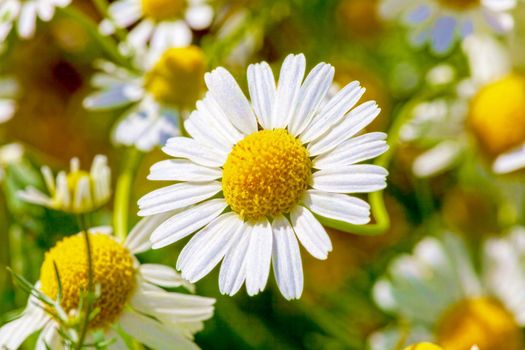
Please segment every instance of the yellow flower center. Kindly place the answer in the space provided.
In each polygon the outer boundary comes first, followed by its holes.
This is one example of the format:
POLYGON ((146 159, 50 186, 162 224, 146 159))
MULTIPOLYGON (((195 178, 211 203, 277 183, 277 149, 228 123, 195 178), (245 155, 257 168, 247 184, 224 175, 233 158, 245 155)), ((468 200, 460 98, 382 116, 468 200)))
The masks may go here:
POLYGON ((443 350, 443 348, 434 344, 426 342, 424 342, 420 343, 414 344, 405 348, 404 350, 443 350))
POLYGON ((510 75, 483 88, 476 95, 471 104, 468 122, 471 129, 483 148, 491 155, 497 155, 509 150, 525 142, 525 78, 517 75, 510 75))
POLYGON ((161 21, 173 18, 181 17, 185 9, 186 5, 186 0, 141 0, 142 11, 145 16, 150 18, 156 21, 161 21))
MULTIPOLYGON (((105 328, 111 325, 121 313, 129 297, 135 286, 135 273, 133 257, 126 248, 107 235, 99 233, 89 233, 92 252, 92 262, 94 285, 100 285, 100 296, 93 305, 100 310, 90 324, 90 328, 105 328)), ((82 234, 78 234, 63 239, 47 252, 40 272, 41 292, 56 301, 58 293, 58 286, 53 261, 56 265, 62 285, 62 297, 61 304, 66 312, 78 309, 82 292, 86 291, 88 286, 87 260, 85 240, 82 234)))
POLYGON ((202 50, 195 46, 190 46, 181 48, 171 48, 165 51, 159 60, 149 72, 145 75, 145 87, 147 91, 153 95, 158 102, 168 104, 174 105, 178 107, 193 107, 195 103, 199 98, 203 90, 204 84, 203 77, 206 69, 205 56, 202 50))
POLYGON ((87 177, 91 183, 91 178, 89 173, 85 171, 81 170, 78 170, 73 172, 67 173, 66 177, 68 188, 71 193, 75 193, 79 180, 85 177, 87 177))
POLYGON ((463 301, 455 305, 445 313, 440 322, 437 331, 437 336, 438 342, 445 350, 470 350, 472 345, 476 345, 483 350, 521 350, 523 344, 521 332, 514 318, 501 304, 494 300, 487 298, 478 298, 463 301))
POLYGON ((264 217, 287 213, 297 204, 310 182, 312 165, 308 152, 301 142, 292 136, 285 129, 277 129, 273 130, 261 130, 246 137, 234 146, 228 157, 224 166, 222 184, 224 196, 231 208, 243 218, 256 220, 264 217))
POLYGON ((457 10, 463 10, 468 9, 477 5, 479 5, 480 1, 481 0, 438 0, 439 3, 446 7, 451 8, 457 10))

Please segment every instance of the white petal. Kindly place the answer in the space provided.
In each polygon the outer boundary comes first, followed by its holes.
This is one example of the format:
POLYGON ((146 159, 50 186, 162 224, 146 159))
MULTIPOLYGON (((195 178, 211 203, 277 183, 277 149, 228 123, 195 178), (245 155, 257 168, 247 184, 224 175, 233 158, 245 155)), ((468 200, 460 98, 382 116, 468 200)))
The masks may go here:
POLYGON ((222 177, 222 170, 210 168, 198 165, 189 160, 183 159, 171 159, 169 160, 164 160, 156 163, 150 168, 150 172, 146 179, 150 180, 171 181, 183 181, 206 182, 215 180, 222 177))
POLYGON ((290 54, 285 59, 281 68, 274 107, 272 111, 272 128, 283 128, 287 126, 289 121, 295 112, 298 98, 302 81, 304 77, 306 62, 303 54, 296 55, 290 54))
POLYGON ((270 269, 270 265, 272 252, 272 230, 268 220, 265 218, 255 224, 251 233, 250 234, 250 242, 248 248, 246 260, 246 287, 248 295, 252 296, 263 290, 266 285, 270 269))
POLYGON ((172 213, 168 212, 163 214, 153 215, 142 219, 136 224, 127 237, 124 246, 128 248, 132 254, 137 254, 151 249, 150 237, 153 232, 159 225, 170 217, 172 213))
POLYGON ((175 157, 187 158, 195 163, 210 167, 219 167, 223 166, 226 160, 226 156, 212 148, 200 143, 192 138, 184 137, 169 138, 166 144, 162 149, 168 155, 175 157))
POLYGON ((333 127, 331 130, 308 145, 308 148, 310 156, 318 155, 329 151, 336 147, 344 141, 355 135, 373 121, 379 114, 380 110, 374 101, 369 101, 362 104, 351 111, 341 123, 333 127))
POLYGON ((315 140, 327 131, 334 125, 339 122, 345 115, 359 100, 365 92, 364 88, 360 87, 359 82, 355 81, 348 84, 331 98, 326 105, 325 104, 300 137, 301 141, 305 143, 315 140))
POLYGON ((10 349, 18 349, 20 346, 30 335, 43 328, 45 324, 49 321, 49 317, 41 307, 33 304, 35 298, 30 297, 28 304, 21 317, 4 325, 0 329, 0 347, 10 349))
POLYGON ((300 252, 298 243, 292 228, 287 219, 281 215, 275 218, 272 224, 273 238, 272 262, 275 278, 281 292, 285 298, 289 300, 294 299, 300 299, 303 288, 303 272, 300 252))
POLYGON ((166 327, 159 322, 148 317, 132 311, 125 311, 119 321, 119 322, 125 332, 132 336, 147 346, 154 349, 165 350, 169 349, 184 350, 188 349, 195 350, 199 348, 191 341, 182 336, 178 330, 166 327))
POLYGON ((187 24, 183 20, 178 20, 173 22, 167 21, 157 24, 152 36, 150 46, 152 51, 160 54, 169 48, 174 47, 184 47, 191 44, 193 34, 187 24))
POLYGON ((412 168, 413 173, 418 177, 428 177, 442 172, 450 168, 458 158, 463 147, 461 143, 454 140, 448 140, 440 143, 417 157, 414 162, 412 168))
POLYGON ((142 197, 138 202, 140 210, 138 214, 140 216, 147 216, 182 208, 202 201, 211 197, 221 191, 222 187, 221 183, 214 181, 215 182, 201 183, 196 183, 188 182, 180 183, 162 188, 151 192, 142 197))
POLYGON ((216 266, 233 244, 240 240, 240 235, 245 233, 244 223, 235 213, 231 212, 220 216, 212 221, 203 229, 196 234, 187 244, 182 251, 177 262, 177 268, 181 270, 183 276, 193 283, 199 280, 210 272, 216 266))
POLYGON ((22 6, 20 16, 18 20, 18 32, 21 38, 28 38, 32 37, 35 31, 36 23, 36 2, 27 2, 22 6))
POLYGON ((261 62, 263 63, 253 64, 248 66, 247 75, 251 101, 259 123, 264 129, 272 129, 272 113, 276 92, 276 88, 275 79, 272 71, 270 67, 266 62, 261 62))
POLYGON ((187 9, 185 17, 190 27, 196 30, 202 30, 210 26, 212 21, 214 12, 212 7, 208 5, 202 4, 203 5, 191 6, 187 9))
POLYGON ((225 69, 220 67, 205 75, 205 81, 210 93, 214 98, 224 112, 230 119, 234 126, 247 135, 257 131, 257 125, 255 116, 248 101, 232 75, 225 69))
POLYGON ((48 321, 48 322, 40 334, 37 340, 35 349, 38 350, 56 349, 60 349, 62 344, 60 335, 58 331, 58 326, 53 319, 48 321))
POLYGON ((517 149, 511 151, 500 155, 496 159, 493 164, 492 168, 495 173, 500 174, 504 174, 512 172, 520 169, 525 167, 525 144, 517 149))
POLYGON ((324 217, 342 221, 357 225, 362 225, 367 224, 370 220, 370 205, 361 199, 338 193, 331 193, 314 190, 308 190, 304 198, 304 205, 313 212, 324 217))
POLYGON ((240 237, 229 249, 221 266, 219 277, 219 289, 222 294, 235 295, 241 287, 246 277, 246 262, 245 262, 250 241, 250 236, 252 227, 247 224, 246 223, 244 232, 241 232, 240 237))
POLYGON ((145 47, 153 32, 155 25, 151 20, 146 20, 141 21, 138 25, 129 32, 127 39, 133 48, 141 48, 145 47))
POLYGON ((290 213, 291 224, 299 240, 305 249, 314 257, 321 260, 325 260, 332 249, 332 245, 329 237, 322 225, 317 220, 309 210, 301 206, 296 206, 290 213))
POLYGON ((200 114, 206 122, 207 127, 213 128, 232 146, 245 137, 231 122, 231 121, 221 108, 219 104, 209 92, 203 100, 196 102, 197 109, 200 113, 200 114))
POLYGON ((97 110, 101 110, 112 109, 122 107, 138 100, 143 95, 140 93, 130 92, 133 86, 127 83, 113 86, 106 90, 92 94, 85 99, 83 104, 86 109, 97 110))
POLYGON ((296 136, 302 133, 311 121, 316 112, 331 86, 334 74, 334 69, 330 64, 320 63, 310 72, 300 90, 298 100, 298 106, 296 111, 289 124, 289 129, 292 135, 296 136))
POLYGON ((186 130, 194 139, 200 143, 208 146, 227 157, 233 145, 230 141, 221 135, 218 130, 209 119, 209 118, 205 116, 198 110, 192 112, 184 124, 186 130))
POLYGON ((328 192, 345 193, 367 193, 381 190, 386 187, 386 177, 388 173, 385 169, 379 166, 371 165, 352 165, 344 167, 322 170, 313 173, 313 183, 312 187, 319 190, 328 192))
POLYGON ((206 225, 222 213, 227 206, 226 200, 220 198, 206 201, 193 207, 185 209, 171 217, 156 228, 151 237, 152 247, 155 249, 161 248, 173 243, 193 233, 206 225))
POLYGON ((354 164, 374 158, 380 155, 388 150, 388 146, 385 141, 386 137, 386 133, 377 132, 362 135, 348 140, 342 143, 330 152, 322 154, 313 160, 313 166, 317 169, 326 169, 354 164))
POLYGON ((54 13, 54 6, 48 2, 44 1, 38 1, 37 4, 37 12, 38 16, 41 20, 46 22, 49 21, 53 17, 54 13))
POLYGON ((148 282, 162 287, 169 288, 174 288, 184 286, 191 291, 194 291, 194 286, 180 276, 180 274, 172 268, 164 265, 156 264, 141 264, 139 268, 140 273, 143 278, 148 282))

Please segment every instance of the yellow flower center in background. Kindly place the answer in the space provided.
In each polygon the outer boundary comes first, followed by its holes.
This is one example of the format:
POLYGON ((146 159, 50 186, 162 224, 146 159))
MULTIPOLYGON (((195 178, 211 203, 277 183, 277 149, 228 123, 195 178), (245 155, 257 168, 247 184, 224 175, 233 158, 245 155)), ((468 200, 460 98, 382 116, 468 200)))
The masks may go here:
MULTIPOLYGON (((99 312, 90 324, 90 328, 104 328, 110 326, 121 313, 135 285, 135 270, 133 264, 133 257, 127 249, 109 236, 101 233, 89 234, 92 251, 92 263, 94 278, 94 284, 100 286, 101 295, 93 306, 99 308, 99 312)), ((58 287, 53 261, 57 265, 62 286, 62 306, 66 312, 78 309, 82 291, 86 291, 88 286, 87 263, 85 240, 82 233, 63 239, 47 252, 40 272, 41 291, 55 301, 57 297, 58 287)))
POLYGON ((521 350, 523 344, 521 332, 514 318, 501 304, 494 300, 487 298, 478 298, 463 301, 455 305, 445 313, 440 322, 437 331, 437 336, 438 342, 445 350, 470 350, 472 345, 476 344, 482 350, 521 350))
POLYGON ((142 11, 145 16, 151 18, 156 21, 161 21, 173 18, 181 17, 185 9, 186 5, 186 0, 141 0, 142 11))
POLYGON ((443 5, 443 6, 458 10, 464 10, 475 6, 480 4, 480 0, 439 0, 437 1, 443 5))
POLYGON ((424 342, 420 343, 414 344, 405 348, 404 350, 443 350, 443 348, 434 344, 426 342, 424 342))
POLYGON ((517 75, 511 75, 486 86, 481 89, 472 101, 470 111, 468 122, 471 129, 483 148, 491 155, 497 155, 516 147, 525 142, 525 78, 517 75))
POLYGON ((75 193, 79 180, 85 177, 91 182, 91 178, 89 173, 85 171, 81 170, 80 170, 68 173, 67 174, 66 176, 68 188, 71 193, 75 193))
POLYGON ((192 108, 202 93, 204 86, 204 82, 203 77, 206 69, 205 56, 202 50, 195 46, 180 48, 171 48, 165 51, 159 60, 145 77, 145 87, 155 98, 158 102, 177 106, 178 107, 188 107, 192 108))
POLYGON ((293 137, 284 129, 258 131, 246 137, 233 147, 224 166, 222 184, 224 196, 231 208, 243 218, 256 220, 264 217, 287 213, 297 204, 310 182, 312 164, 307 151, 300 141, 293 137))

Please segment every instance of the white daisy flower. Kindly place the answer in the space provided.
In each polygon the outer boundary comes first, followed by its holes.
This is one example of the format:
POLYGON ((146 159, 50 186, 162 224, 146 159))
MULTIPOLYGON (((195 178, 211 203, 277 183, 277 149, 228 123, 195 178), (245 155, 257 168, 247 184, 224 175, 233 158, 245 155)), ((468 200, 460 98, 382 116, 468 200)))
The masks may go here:
POLYGON ((458 350, 469 349, 475 345, 480 349, 491 350, 522 350, 524 343, 521 329, 525 324, 525 300, 522 291, 525 286, 525 230, 520 227, 504 238, 489 239, 482 245, 482 267, 480 273, 476 272, 473 261, 462 241, 456 236, 448 234, 441 238, 427 237, 417 244, 412 254, 403 255, 395 259, 389 267, 388 274, 379 280, 374 287, 374 299, 383 310, 398 317, 402 325, 400 329, 388 328, 371 336, 369 344, 371 350, 392 349, 402 336, 412 342, 421 341, 434 341, 446 350, 458 350))
POLYGON ((117 0, 109 6, 109 14, 112 21, 107 19, 101 22, 100 28, 103 33, 110 34, 115 30, 114 25, 120 28, 134 27, 130 32, 126 44, 130 45, 132 49, 140 51, 148 45, 154 52, 162 52, 171 47, 180 47, 189 46, 192 42, 192 30, 203 30, 211 25, 214 13, 213 8, 208 4, 209 0, 117 0))
POLYGON ((94 159, 89 173, 80 169, 80 163, 77 158, 73 158, 70 163, 70 172, 60 171, 55 179, 50 168, 44 165, 41 169, 49 195, 43 193, 39 190, 31 186, 24 190, 18 193, 20 198, 28 202, 54 209, 74 213, 83 213, 91 211, 107 203, 111 194, 111 171, 107 163, 107 158, 102 155, 97 155, 94 159))
POLYGON ((387 150, 384 133, 372 133, 356 136, 381 112, 376 103, 371 100, 353 108, 365 92, 358 82, 352 82, 327 101, 326 97, 334 75, 334 67, 325 63, 318 64, 303 81, 306 64, 303 54, 287 56, 282 66, 278 84, 276 84, 271 68, 266 62, 250 65, 248 69, 248 85, 251 103, 246 97, 230 73, 221 67, 204 76, 209 92, 185 122, 185 128, 191 137, 177 137, 169 140, 162 150, 176 159, 162 161, 152 166, 148 179, 175 181, 179 183, 149 193, 139 200, 140 216, 146 216, 172 212, 171 217, 154 230, 151 239, 154 248, 161 248, 198 231, 181 252, 176 265, 184 278, 194 283, 205 276, 224 258, 220 271, 219 284, 221 293, 234 295, 245 281, 248 294, 253 296, 265 288, 272 260, 277 283, 282 293, 287 299, 300 298, 304 286, 298 240, 314 258, 325 259, 332 248, 330 237, 313 214, 354 224, 366 224, 370 218, 369 205, 361 199, 347 195, 377 191, 385 188, 387 171, 379 166, 358 163, 374 158, 387 150))
MULTIPOLYGON (((116 340, 110 349, 129 349, 116 331, 116 327, 150 348, 157 349, 198 349, 192 341, 193 334, 203 328, 203 322, 212 316, 215 299, 174 292, 168 292, 160 287, 171 288, 182 286, 192 290, 193 286, 184 281, 175 270, 167 266, 155 264, 140 264, 134 255, 150 249, 148 238, 152 228, 161 217, 143 219, 130 233, 124 242, 117 241, 108 228, 91 229, 89 235, 92 248, 92 260, 94 283, 100 287, 100 295, 93 306, 100 310, 90 322, 88 332, 88 343, 92 332, 102 330, 107 338, 116 340)), ((66 313, 73 314, 78 311, 81 292, 87 288, 86 259, 85 240, 82 233, 63 239, 47 252, 41 268, 40 279, 35 285, 37 289, 52 300, 57 300, 58 288, 54 264, 58 270, 62 287, 61 305, 66 313)), ((61 340, 58 323, 35 296, 31 296, 21 317, 4 325, 0 330, 0 349, 18 349, 28 336, 41 330, 36 345, 36 349, 66 349, 61 340)))
POLYGON ((525 126, 525 112, 525 78, 521 75, 512 73, 511 59, 507 49, 500 43, 490 36, 473 35, 464 41, 463 48, 469 62, 471 73, 469 77, 457 83, 456 91, 450 95, 437 97, 420 103, 412 110, 412 119, 402 127, 401 138, 428 150, 422 153, 413 163, 413 173, 419 177, 434 176, 447 170, 459 162, 467 150, 472 151, 472 135, 477 139, 479 147, 492 163, 492 170, 496 173, 504 173, 513 171, 525 166, 525 126))
POLYGON ((18 93, 19 88, 17 82, 12 78, 4 77, 0 77, 0 124, 4 123, 10 120, 16 112, 17 104, 15 99, 18 93))
POLYGON ((383 17, 389 19, 401 17, 404 23, 415 29, 410 40, 418 46, 430 41, 432 49, 437 53, 446 53, 452 46, 456 38, 462 39, 473 33, 484 33, 492 31, 500 34, 510 31, 514 25, 514 20, 509 12, 517 5, 517 0, 422 0, 418 1, 408 0, 383 0, 380 10, 383 17))
POLYGON ((170 48, 160 55, 149 50, 145 57, 136 60, 137 69, 132 71, 107 62, 98 62, 97 67, 104 72, 96 74, 91 82, 98 91, 93 93, 84 100, 85 108, 93 110, 107 110, 125 107, 130 107, 116 128, 113 136, 115 143, 130 146, 132 145, 143 151, 149 151, 155 147, 164 144, 168 138, 179 135, 179 125, 181 116, 187 109, 192 108, 202 92, 204 85, 202 77, 205 71, 205 56, 200 48, 193 46, 182 48, 170 48))
POLYGON ((3 0, 0 4, 0 42, 4 41, 12 29, 16 26, 17 31, 19 36, 24 39, 31 38, 34 34, 36 27, 38 18, 45 22, 50 21, 53 17, 56 8, 64 7, 70 4, 71 0, 3 0))

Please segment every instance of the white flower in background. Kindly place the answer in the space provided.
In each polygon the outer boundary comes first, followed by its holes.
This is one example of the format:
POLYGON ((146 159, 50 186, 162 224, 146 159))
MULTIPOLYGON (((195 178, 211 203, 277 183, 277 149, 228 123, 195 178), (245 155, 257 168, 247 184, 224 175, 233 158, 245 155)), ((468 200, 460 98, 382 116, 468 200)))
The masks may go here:
POLYGON ((20 37, 25 39, 33 37, 36 27, 38 18, 45 22, 49 21, 53 18, 56 8, 64 7, 70 4, 71 0, 2 0, 0 3, 0 43, 4 41, 15 26, 20 37))
POLYGON ((392 349, 401 336, 406 336, 409 342, 424 341, 434 341, 446 350, 459 350, 468 349, 475 345, 484 350, 522 350, 524 343, 521 329, 525 324, 525 299, 522 292, 525 287, 525 230, 518 228, 503 238, 488 239, 482 246, 482 265, 481 272, 477 273, 468 251, 461 240, 452 234, 445 235, 441 238, 427 237, 417 244, 412 254, 406 254, 397 258, 391 263, 387 274, 377 282, 374 288, 374 297, 377 303, 382 309, 398 318, 401 324, 399 329, 391 327, 372 335, 369 340, 370 350, 392 349))
POLYGON ((9 165, 14 164, 19 162, 23 159, 24 153, 24 147, 20 144, 16 143, 13 143, 0 146, 0 181, 4 179, 5 170, 9 165))
POLYGON ((136 60, 137 70, 131 70, 116 66, 112 63, 106 62, 98 62, 98 68, 104 72, 96 74, 92 81, 93 86, 98 90, 86 98, 84 102, 85 107, 92 110, 108 110, 129 107, 114 131, 114 139, 117 144, 132 145, 143 151, 148 151, 157 146, 164 144, 167 139, 173 136, 179 135, 179 127, 180 119, 185 111, 193 108, 195 103, 201 95, 204 86, 203 77, 205 70, 205 56, 200 48, 193 46, 182 48, 170 48, 159 55, 150 50, 146 56, 136 60))
MULTIPOLYGON (((182 286, 192 290, 193 286, 182 279, 175 270, 167 266, 155 264, 140 264, 134 255, 150 249, 148 238, 157 218, 147 218, 138 223, 124 242, 117 241, 108 228, 92 228, 89 233, 92 252, 93 275, 95 284, 100 286, 100 295, 93 306, 100 309, 89 325, 87 343, 92 342, 90 335, 92 331, 103 330, 107 339, 116 339, 110 349, 129 349, 117 331, 117 328, 150 348, 157 349, 198 349, 192 341, 193 334, 203 328, 203 322, 212 316, 214 299, 175 292, 168 292, 159 287, 172 288, 182 286)), ((86 257, 85 240, 81 233, 63 239, 47 252, 41 268, 40 279, 34 286, 51 300, 57 300, 58 287, 54 265, 56 264, 62 286, 61 306, 67 314, 73 314, 78 311, 81 292, 87 288, 86 257)), ((58 322, 47 312, 41 301, 34 296, 30 296, 28 303, 20 318, 5 324, 0 330, 0 348, 13 350, 18 349, 28 336, 42 329, 36 343, 37 349, 65 349, 58 331, 58 322)))
POLYGON ((55 179, 50 168, 44 165, 41 169, 49 195, 45 194, 39 190, 31 186, 24 190, 19 192, 19 197, 28 202, 54 209, 74 213, 84 213, 94 210, 108 202, 111 194, 111 171, 107 163, 107 157, 98 154, 93 160, 90 172, 84 171, 80 169, 80 164, 78 158, 73 158, 70 163, 70 172, 60 171, 55 179))
POLYGON ((12 118, 16 111, 17 104, 15 99, 18 93, 19 89, 17 82, 12 78, 8 78, 4 77, 0 79, 0 124, 6 122, 12 118))
POLYGON ((114 25, 120 28, 134 26, 128 36, 127 43, 132 49, 140 51, 149 44, 149 49, 159 53, 171 47, 180 47, 189 46, 192 42, 192 29, 197 30, 205 29, 211 25, 214 13, 213 8, 209 5, 207 0, 117 0, 109 6, 109 14, 112 20, 106 19, 101 22, 101 31, 106 34, 111 34, 115 30, 114 25))
POLYGON ((151 238, 154 249, 164 247, 198 231, 181 252, 176 265, 184 278, 193 283, 205 276, 223 259, 219 279, 220 292, 234 295, 245 281, 248 294, 253 296, 265 288, 272 262, 278 286, 287 299, 300 298, 303 287, 303 273, 298 241, 314 258, 325 259, 332 248, 329 236, 314 214, 354 224, 366 224, 370 219, 370 205, 363 200, 347 194, 374 192, 385 188, 387 171, 379 166, 358 163, 374 158, 387 150, 384 133, 370 133, 356 136, 381 112, 376 103, 371 100, 353 108, 365 92, 358 82, 352 82, 330 99, 325 100, 334 75, 334 67, 325 63, 318 64, 303 81, 306 63, 303 54, 287 56, 283 64, 277 85, 269 65, 264 62, 248 66, 248 85, 251 101, 247 99, 231 74, 222 67, 204 75, 209 92, 186 121, 185 128, 191 137, 177 137, 169 140, 162 150, 176 159, 162 161, 152 166, 148 179, 179 182, 152 192, 139 199, 140 215, 147 216, 172 212, 171 217, 156 228, 151 238))
POLYGON ((518 0, 421 0, 417 1, 409 0, 383 0, 380 10, 383 17, 388 19, 399 18, 408 26, 414 28, 410 40, 418 46, 430 41, 432 49, 437 53, 445 53, 451 48, 457 38, 462 39, 474 33, 496 32, 501 34, 510 31, 514 25, 514 21, 509 11, 516 6, 518 0))
MULTIPOLYGON (((494 159, 492 166, 493 171, 497 173, 511 172, 525 166, 525 101, 525 77, 512 73, 512 64, 507 49, 493 37, 473 35, 464 41, 463 48, 469 62, 471 73, 469 77, 459 82, 455 92, 448 96, 439 96, 433 99, 419 103, 412 111, 413 117, 401 130, 401 139, 428 150, 424 152, 413 162, 413 173, 419 177, 434 176, 450 168, 459 162, 462 156, 471 147, 470 136, 475 136, 481 149, 490 159, 494 159)), ((435 80, 434 74, 428 74, 435 80)))

